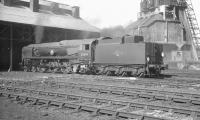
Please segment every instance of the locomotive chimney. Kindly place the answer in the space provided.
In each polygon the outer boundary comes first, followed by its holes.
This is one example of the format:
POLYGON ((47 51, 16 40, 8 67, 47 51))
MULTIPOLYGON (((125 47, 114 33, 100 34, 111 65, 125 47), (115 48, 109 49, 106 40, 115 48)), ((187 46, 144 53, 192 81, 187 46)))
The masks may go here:
POLYGON ((80 18, 80 14, 79 9, 81 9, 77 6, 73 6, 72 9, 72 16, 76 18, 80 18))
POLYGON ((39 0, 30 0, 30 9, 34 12, 38 12, 39 10, 39 0))
POLYGON ((155 0, 154 3, 155 7, 159 7, 159 0, 155 0))

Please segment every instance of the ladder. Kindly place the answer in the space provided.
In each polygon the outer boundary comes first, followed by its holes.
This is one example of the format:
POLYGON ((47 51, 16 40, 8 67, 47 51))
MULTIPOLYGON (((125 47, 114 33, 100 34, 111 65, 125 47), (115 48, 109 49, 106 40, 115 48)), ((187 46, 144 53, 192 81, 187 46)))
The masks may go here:
POLYGON ((195 47, 199 49, 200 47, 200 30, 198 24, 198 22, 196 18, 195 12, 193 8, 192 1, 190 0, 185 0, 187 4, 187 9, 185 10, 187 19, 188 19, 189 24, 192 37, 193 42, 195 46, 195 47))

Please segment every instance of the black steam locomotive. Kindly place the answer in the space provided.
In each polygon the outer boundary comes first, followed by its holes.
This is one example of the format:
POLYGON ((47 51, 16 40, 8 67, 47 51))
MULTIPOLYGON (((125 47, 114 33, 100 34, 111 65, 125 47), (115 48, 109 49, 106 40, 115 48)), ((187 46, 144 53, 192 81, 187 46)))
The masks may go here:
POLYGON ((126 37, 113 39, 111 38, 85 39, 77 40, 64 40, 59 42, 36 44, 32 44, 27 46, 22 49, 22 58, 24 71, 39 72, 53 72, 70 73, 93 74, 101 74, 123 76, 133 76, 154 75, 158 75, 167 67, 163 65, 163 47, 161 44, 151 43, 147 43, 143 42, 143 36, 124 36, 126 37))

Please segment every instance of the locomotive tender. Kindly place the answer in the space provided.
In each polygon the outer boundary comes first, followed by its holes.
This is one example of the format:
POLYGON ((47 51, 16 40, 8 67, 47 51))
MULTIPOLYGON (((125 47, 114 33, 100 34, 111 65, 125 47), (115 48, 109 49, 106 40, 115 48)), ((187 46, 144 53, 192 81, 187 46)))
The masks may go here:
POLYGON ((125 36, 122 38, 117 38, 113 39, 111 38, 107 38, 72 40, 65 40, 58 42, 49 43, 33 44, 23 47, 22 52, 22 59, 24 71, 41 72, 54 72, 71 73, 94 74, 119 75, 117 76, 132 76, 155 75, 159 75, 161 71, 167 67, 163 63, 163 47, 161 44, 153 43, 147 43, 143 42, 143 36, 125 36))

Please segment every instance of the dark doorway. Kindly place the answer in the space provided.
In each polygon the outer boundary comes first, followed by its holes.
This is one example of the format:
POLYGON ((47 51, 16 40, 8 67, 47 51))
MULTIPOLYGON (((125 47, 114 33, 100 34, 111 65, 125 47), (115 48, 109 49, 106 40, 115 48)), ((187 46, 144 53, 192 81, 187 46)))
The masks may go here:
POLYGON ((12 65, 13 70, 19 70, 20 68, 21 59, 21 55, 22 47, 23 47, 29 44, 34 43, 34 31, 32 26, 30 25, 26 25, 22 24, 12 23, 1 21, 0 22, 0 60, 0 71, 6 71, 8 70, 10 66, 10 62, 11 58, 10 59, 11 51, 11 45, 12 47, 12 59, 13 67, 12 65), (11 44, 12 42, 12 46, 11 44))
POLYGON ((0 40, 0 53, 1 57, 0 62, 0 70, 8 70, 9 68, 9 63, 10 59, 8 58, 10 58, 9 53, 10 55, 9 42, 6 40, 0 40))

